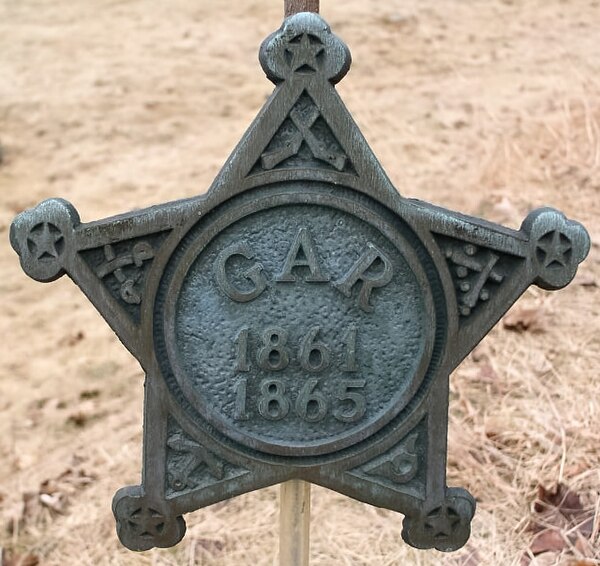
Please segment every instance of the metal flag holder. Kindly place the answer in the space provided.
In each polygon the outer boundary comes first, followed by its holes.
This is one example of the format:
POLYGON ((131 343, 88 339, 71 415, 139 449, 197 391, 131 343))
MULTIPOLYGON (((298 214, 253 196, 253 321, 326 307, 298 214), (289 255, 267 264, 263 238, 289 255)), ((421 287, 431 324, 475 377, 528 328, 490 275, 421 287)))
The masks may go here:
MULTIPOLYGON (((280 510, 279 539, 279 566, 309 566, 310 552, 311 483, 299 479, 293 479, 281 484, 279 506, 280 510)), ((287 18, 302 12, 313 13, 319 13, 320 0, 284 0, 284 17, 287 18)))
POLYGON ((311 482, 359 500, 404 514, 402 539, 415 548, 453 551, 467 543, 476 500, 465 489, 446 486, 449 375, 531 284, 554 290, 568 285, 590 249, 590 238, 582 225, 547 207, 530 213, 518 231, 403 197, 394 188, 334 88, 350 69, 350 51, 317 13, 316 0, 287 0, 284 25, 262 43, 259 62, 276 88, 205 195, 83 224, 73 206, 62 199, 50 199, 17 216, 9 236, 27 275, 48 283, 67 273, 95 306, 146 372, 142 484, 119 489, 112 502, 119 540, 135 551, 174 546, 185 536, 184 514, 253 490, 282 483, 280 562, 286 566, 308 564, 311 482))

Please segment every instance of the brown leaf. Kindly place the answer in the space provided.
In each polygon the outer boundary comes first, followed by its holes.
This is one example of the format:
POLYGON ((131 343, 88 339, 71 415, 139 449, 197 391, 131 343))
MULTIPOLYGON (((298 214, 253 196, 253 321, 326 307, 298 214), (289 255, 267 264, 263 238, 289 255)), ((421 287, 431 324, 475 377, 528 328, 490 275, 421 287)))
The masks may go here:
POLYGON ((538 486, 537 500, 534 505, 534 512, 541 513, 551 508, 555 508, 561 512, 565 517, 570 518, 580 515, 583 510, 583 506, 579 495, 571 490, 563 483, 558 483, 549 489, 541 485, 538 486))
MULTIPOLYGON (((539 485, 536 500, 533 507, 534 515, 527 529, 536 533, 531 543, 528 555, 543 556, 547 553, 561 552, 568 548, 568 555, 573 555, 574 548, 580 556, 592 558, 594 550, 590 540, 593 535, 594 515, 591 509, 585 510, 579 494, 571 490, 564 483, 558 483, 550 488, 539 485)), ((523 566, 527 564, 525 556, 522 561, 523 566)), ((531 561, 531 566, 537 565, 537 561, 531 561)))
POLYGON ((574 545, 577 550, 581 555, 586 557, 593 558, 594 556, 594 549, 592 544, 584 534, 580 532, 576 532, 576 540, 574 545))
POLYGON ((542 513, 536 514, 531 520, 527 527, 527 530, 535 534, 540 532, 551 526, 561 530, 566 530, 569 526, 569 522, 555 507, 542 513))
POLYGON ((25 492, 22 496, 22 501, 15 511, 7 524, 7 529, 10 534, 16 533, 27 524, 34 523, 41 518, 48 518, 48 513, 44 512, 44 508, 59 514, 65 513, 69 502, 69 496, 78 490, 86 487, 96 479, 95 475, 87 473, 84 469, 76 469, 68 468, 57 477, 45 480, 41 483, 37 492, 25 492))
POLYGON ((592 537, 593 533, 594 521, 594 517, 592 513, 591 515, 582 521, 577 525, 576 524, 576 529, 577 533, 581 534, 584 538, 589 539, 592 537))
POLYGON ((540 308, 522 307, 517 307, 509 312, 503 319, 503 327, 509 330, 519 332, 531 331, 534 332, 539 332, 543 331, 542 318, 542 312, 540 308))
POLYGON ((577 529, 577 522, 584 522, 588 515, 584 510, 579 495, 569 490, 566 485, 559 483, 548 489, 543 486, 538 486, 538 490, 537 497, 533 506, 534 515, 528 527, 530 531, 536 533, 544 530, 550 526, 555 527, 562 530, 577 529))
POLYGON ((530 552, 536 556, 543 553, 551 551, 554 552, 560 552, 568 545, 560 532, 554 529, 547 529, 542 531, 536 535, 530 545, 530 552))

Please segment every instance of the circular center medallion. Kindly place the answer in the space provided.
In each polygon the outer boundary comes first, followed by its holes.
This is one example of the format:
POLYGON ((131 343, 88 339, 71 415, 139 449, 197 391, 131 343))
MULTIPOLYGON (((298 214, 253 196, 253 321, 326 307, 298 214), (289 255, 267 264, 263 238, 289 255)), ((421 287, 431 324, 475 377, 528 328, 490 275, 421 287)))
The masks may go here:
POLYGON ((435 326, 431 293, 415 252, 398 229, 385 223, 371 208, 336 197, 288 194, 253 201, 206 222, 202 228, 191 232, 178 251, 167 293, 170 298, 163 310, 164 338, 173 377, 183 394, 202 417, 228 437, 251 448, 282 455, 318 455, 341 449, 363 440, 386 424, 406 406, 420 385, 430 360, 435 326))

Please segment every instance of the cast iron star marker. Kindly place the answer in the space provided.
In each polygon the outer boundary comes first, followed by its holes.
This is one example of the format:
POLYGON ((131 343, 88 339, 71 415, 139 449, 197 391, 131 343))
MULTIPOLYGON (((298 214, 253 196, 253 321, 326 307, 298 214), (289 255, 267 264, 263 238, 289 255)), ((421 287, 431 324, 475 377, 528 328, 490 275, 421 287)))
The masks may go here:
POLYGON ((185 534, 184 514, 246 492, 293 479, 316 483, 360 500, 405 514, 401 537, 413 547, 455 551, 468 541, 476 501, 466 490, 446 485, 446 448, 449 375, 531 284, 554 290, 568 285, 590 249, 590 239, 582 225, 547 207, 530 213, 518 231, 399 196, 334 88, 352 63, 348 49, 317 14, 301 13, 291 17, 261 45, 260 63, 277 87, 205 195, 82 225, 72 204, 53 198, 17 216, 11 227, 11 241, 27 274, 40 281, 52 281, 66 272, 85 293, 146 371, 142 484, 119 489, 113 501, 118 537, 132 551, 176 545, 185 534))

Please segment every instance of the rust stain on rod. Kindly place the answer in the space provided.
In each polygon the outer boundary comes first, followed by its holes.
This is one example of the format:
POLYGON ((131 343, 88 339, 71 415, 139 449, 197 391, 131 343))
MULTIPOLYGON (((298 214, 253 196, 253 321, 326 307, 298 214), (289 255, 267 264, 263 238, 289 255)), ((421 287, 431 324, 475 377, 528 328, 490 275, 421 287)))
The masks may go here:
POLYGON ((285 17, 288 17, 297 13, 304 12, 310 12, 319 13, 319 0, 285 0, 285 17))

